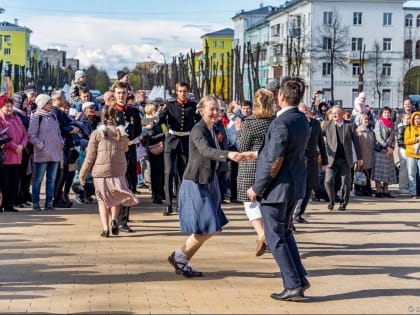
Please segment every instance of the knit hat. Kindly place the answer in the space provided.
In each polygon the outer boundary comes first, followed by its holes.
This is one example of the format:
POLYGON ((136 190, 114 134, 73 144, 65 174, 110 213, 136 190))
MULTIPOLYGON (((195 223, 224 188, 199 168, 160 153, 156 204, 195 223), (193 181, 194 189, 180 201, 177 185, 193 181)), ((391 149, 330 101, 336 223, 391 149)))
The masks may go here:
POLYGON ((82 77, 86 77, 86 73, 82 70, 77 70, 75 73, 75 80, 76 82, 79 81, 80 78, 82 77))
POLYGON ((119 80, 121 80, 124 76, 128 74, 127 72, 120 70, 122 71, 118 71, 117 74, 118 81, 119 80))
POLYGON ((35 104, 40 108, 43 109, 46 104, 51 100, 51 97, 49 95, 45 94, 41 94, 37 96, 35 100, 35 104))
POLYGON ((12 99, 6 95, 2 95, 1 97, 0 95, 0 108, 1 108, 7 103, 13 103, 12 99))
POLYGON ((358 97, 361 98, 366 98, 366 93, 364 92, 360 92, 358 97))
POLYGON ((88 108, 93 107, 95 108, 96 106, 94 102, 87 102, 83 103, 82 107, 82 111, 83 111, 88 108))

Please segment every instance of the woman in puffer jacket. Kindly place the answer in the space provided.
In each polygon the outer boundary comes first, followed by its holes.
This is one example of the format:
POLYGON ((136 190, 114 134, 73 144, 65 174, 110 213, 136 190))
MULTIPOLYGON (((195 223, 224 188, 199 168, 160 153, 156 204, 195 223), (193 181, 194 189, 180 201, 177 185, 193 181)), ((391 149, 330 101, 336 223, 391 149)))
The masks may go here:
POLYGON ((410 125, 405 128, 404 137, 404 142, 406 146, 406 150, 407 164, 409 184, 408 188, 410 195, 413 200, 417 198, 416 176, 420 169, 420 112, 414 112, 411 116, 410 121, 410 125))

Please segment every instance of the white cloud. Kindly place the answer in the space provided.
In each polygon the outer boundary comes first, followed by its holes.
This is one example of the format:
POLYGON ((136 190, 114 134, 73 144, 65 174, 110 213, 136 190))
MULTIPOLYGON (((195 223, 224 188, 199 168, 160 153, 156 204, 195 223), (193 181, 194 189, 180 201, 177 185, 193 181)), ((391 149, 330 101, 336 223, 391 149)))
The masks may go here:
POLYGON ((172 57, 187 52, 191 49, 201 50, 201 41, 200 36, 211 31, 229 27, 229 23, 216 25, 202 24, 187 24, 183 21, 155 20, 118 20, 79 16, 72 16, 50 17, 37 15, 25 21, 26 26, 32 29, 31 43, 44 49, 51 48, 57 48, 67 51, 67 57, 79 58, 81 67, 85 68, 93 64, 108 71, 110 76, 114 76, 118 70, 124 67, 134 68, 137 62, 149 60, 148 56, 159 62, 163 62, 163 58, 153 47, 158 47, 166 56, 167 62, 171 61, 172 57))

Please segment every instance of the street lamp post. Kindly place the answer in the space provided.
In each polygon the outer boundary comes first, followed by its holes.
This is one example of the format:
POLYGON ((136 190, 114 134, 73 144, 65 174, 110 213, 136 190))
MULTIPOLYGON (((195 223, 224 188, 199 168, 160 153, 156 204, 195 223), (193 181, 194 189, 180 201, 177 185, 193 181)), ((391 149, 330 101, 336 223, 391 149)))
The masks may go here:
POLYGON ((166 85, 167 81, 166 68, 167 67, 166 58, 165 54, 157 47, 154 47, 154 49, 160 53, 163 57, 164 61, 164 100, 166 104, 166 91, 167 83, 166 85))

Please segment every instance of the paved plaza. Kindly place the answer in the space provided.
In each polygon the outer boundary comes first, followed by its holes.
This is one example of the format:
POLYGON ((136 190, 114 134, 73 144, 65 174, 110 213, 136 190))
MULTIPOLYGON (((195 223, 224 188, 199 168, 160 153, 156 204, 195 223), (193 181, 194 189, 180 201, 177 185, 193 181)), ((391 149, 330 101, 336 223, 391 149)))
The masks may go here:
POLYGON ((224 209, 230 221, 222 233, 209 240, 193 259, 191 265, 206 274, 203 278, 186 279, 176 274, 167 261, 168 255, 186 239, 178 230, 178 216, 163 217, 161 213, 163 207, 151 203, 147 190, 142 190, 140 195, 141 203, 132 210, 130 220, 135 233, 125 233, 106 239, 100 237, 101 225, 95 204, 35 214, 28 208, 16 213, 0 213, 0 313, 40 313, 153 314, 420 314, 420 203, 403 195, 393 200, 362 197, 353 197, 347 211, 328 211, 325 202, 312 202, 307 209, 309 223, 297 225, 296 237, 304 263, 309 273, 310 289, 305 292, 306 299, 302 303, 273 301, 269 294, 283 290, 279 272, 270 253, 255 258, 256 236, 247 220, 240 204, 225 204, 224 209))

